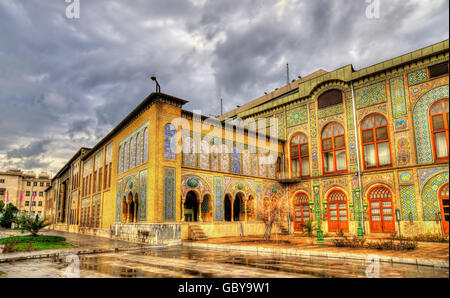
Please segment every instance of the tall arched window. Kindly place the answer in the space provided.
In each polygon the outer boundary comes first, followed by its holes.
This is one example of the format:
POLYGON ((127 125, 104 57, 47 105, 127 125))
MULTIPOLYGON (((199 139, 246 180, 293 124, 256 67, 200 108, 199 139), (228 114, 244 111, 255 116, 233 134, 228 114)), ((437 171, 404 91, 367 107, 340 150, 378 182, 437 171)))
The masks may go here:
POLYGON ((390 191, 385 187, 381 186, 377 186, 371 190, 368 196, 370 207, 370 213, 369 217, 370 225, 370 229, 372 233, 391 233, 395 232, 395 227, 393 213, 392 196, 390 191))
POLYGON ((143 136, 143 148, 144 152, 143 157, 143 161, 145 164, 148 160, 148 130, 149 129, 145 128, 143 136))
POLYGON ((175 129, 174 125, 170 124, 165 125, 165 138, 164 142, 165 142, 164 156, 165 158, 174 160, 175 158, 175 142, 174 144, 175 129))
POLYGON ((293 177, 305 177, 310 175, 309 170, 309 159, 308 140, 305 134, 300 133, 292 137, 290 144, 290 152, 291 168, 291 172, 293 177))
POLYGON ((363 152, 364 162, 365 168, 371 168, 389 166, 391 165, 391 160, 389 136, 387 121, 383 115, 379 114, 370 114, 364 118, 361 125, 361 129, 363 152))
POLYGON ((430 117, 434 157, 436 161, 448 159, 449 137, 449 103, 448 99, 442 99, 433 104, 430 108, 430 117))
POLYGON ((331 122, 323 129, 322 134, 322 145, 323 163, 323 167, 324 173, 328 174, 331 173, 344 172, 347 170, 346 155, 345 137, 345 133, 344 129, 342 125, 336 122, 331 122))
POLYGON ((140 165, 142 161, 141 160, 141 138, 142 134, 140 133, 138 133, 136 139, 136 165, 138 166, 140 165))

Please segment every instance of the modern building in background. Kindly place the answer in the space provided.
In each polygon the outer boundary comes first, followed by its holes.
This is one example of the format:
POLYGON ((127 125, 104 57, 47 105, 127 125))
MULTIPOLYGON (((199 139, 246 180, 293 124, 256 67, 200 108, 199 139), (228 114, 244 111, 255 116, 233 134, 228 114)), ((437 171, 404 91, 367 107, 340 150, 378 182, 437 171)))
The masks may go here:
POLYGON ((93 147, 80 149, 57 174, 47 190, 54 228, 142 241, 150 239, 212 237, 255 234, 263 234, 264 226, 255 214, 257 201, 284 197, 292 215, 286 214, 286 226, 277 227, 282 231, 301 232, 301 223, 310 219, 321 220, 324 233, 356 233, 360 228, 365 234, 388 235, 401 229, 403 234, 448 233, 449 209, 448 189, 449 185, 448 147, 449 143, 448 93, 449 75, 449 44, 447 40, 357 71, 350 65, 331 71, 320 70, 277 89, 212 121, 181 108, 188 101, 161 93, 152 93, 106 136, 93 147), (249 124, 252 119, 277 120, 259 130, 266 133, 265 142, 258 142, 252 128, 242 126, 241 120, 249 124), (182 137, 173 142, 179 132, 182 137))
POLYGON ((21 211, 19 212, 25 211, 32 215, 38 215, 42 218, 45 212, 45 190, 50 184, 50 179, 47 173, 43 172, 38 175, 31 171, 26 172, 16 169, 12 169, 5 171, 0 171, 0 200, 6 204, 11 203, 17 207, 21 211))

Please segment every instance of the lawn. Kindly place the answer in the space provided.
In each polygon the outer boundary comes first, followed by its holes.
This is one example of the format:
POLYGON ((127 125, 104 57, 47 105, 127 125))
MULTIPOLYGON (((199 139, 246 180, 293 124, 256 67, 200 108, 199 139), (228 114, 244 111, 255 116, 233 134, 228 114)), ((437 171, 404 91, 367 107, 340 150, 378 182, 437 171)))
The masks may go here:
POLYGON ((55 249, 75 248, 76 247, 66 242, 64 237, 56 236, 47 236, 39 235, 37 236, 13 236, 1 239, 0 240, 0 245, 5 245, 5 249, 10 252, 31 251, 37 251, 55 249))

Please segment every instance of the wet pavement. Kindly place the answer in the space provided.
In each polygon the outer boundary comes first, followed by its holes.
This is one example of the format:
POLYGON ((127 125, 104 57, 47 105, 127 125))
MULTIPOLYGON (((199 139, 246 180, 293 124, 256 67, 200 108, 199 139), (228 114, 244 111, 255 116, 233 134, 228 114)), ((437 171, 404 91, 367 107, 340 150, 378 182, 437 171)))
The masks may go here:
MULTIPOLYGON (((79 276, 83 278, 96 277, 119 277, 132 278, 136 277, 159 278, 283 278, 331 278, 342 277, 346 278, 359 277, 366 277, 366 261, 333 259, 316 257, 310 257, 258 255, 252 253, 197 249, 188 247, 177 246, 164 248, 146 249, 142 251, 85 255, 79 256, 79 276)), ((17 277, 74 277, 66 272, 74 266, 51 259, 40 259, 0 264, 0 278, 17 277)), ((392 278, 416 278, 449 277, 449 269, 415 265, 380 263, 379 277, 392 278)))

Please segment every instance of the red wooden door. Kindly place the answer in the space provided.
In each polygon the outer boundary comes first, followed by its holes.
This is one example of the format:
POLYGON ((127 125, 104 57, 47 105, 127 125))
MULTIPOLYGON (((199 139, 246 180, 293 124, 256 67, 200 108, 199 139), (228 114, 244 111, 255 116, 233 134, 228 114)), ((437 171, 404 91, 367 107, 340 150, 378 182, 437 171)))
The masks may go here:
POLYGON ((395 232, 395 225, 393 213, 392 198, 391 192, 385 187, 376 187, 371 190, 369 194, 370 213, 369 217, 370 225, 370 231, 373 233, 391 233, 395 232))
POLYGON ((304 193, 300 193, 298 194, 297 194, 294 200, 294 229, 298 231, 302 231, 302 224, 310 219, 310 210, 308 202, 309 202, 308 196, 304 193))
POLYGON ((449 235, 449 185, 447 182, 441 189, 439 193, 440 205, 441 209, 442 225, 444 233, 444 234, 449 235))
POLYGON ((347 202, 346 195, 342 191, 336 190, 329 194, 328 199, 328 232, 339 232, 341 229, 344 233, 349 231, 348 219, 347 202))

